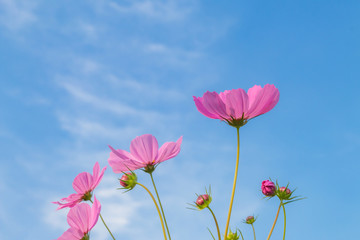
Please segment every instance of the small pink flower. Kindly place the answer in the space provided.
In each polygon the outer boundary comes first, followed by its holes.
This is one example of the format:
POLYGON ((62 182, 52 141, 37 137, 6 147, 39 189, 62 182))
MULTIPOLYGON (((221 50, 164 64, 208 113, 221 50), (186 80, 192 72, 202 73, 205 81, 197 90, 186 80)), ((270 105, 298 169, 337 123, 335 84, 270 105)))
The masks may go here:
POLYGON ((263 114, 271 110, 279 102, 279 90, 273 85, 267 84, 263 87, 256 85, 249 89, 247 93, 242 89, 227 90, 219 94, 215 92, 211 92, 207 91, 202 97, 193 97, 197 108, 199 112, 208 117, 214 119, 219 119, 225 121, 230 125, 236 127, 240 127, 246 124, 248 120, 263 114))
POLYGON ((276 193, 276 188, 275 184, 271 181, 270 180, 266 180, 262 182, 262 187, 261 185, 262 193, 266 196, 274 196, 276 193))
POLYGON ((90 200, 92 195, 91 195, 93 190, 97 187, 100 182, 107 167, 104 167, 100 174, 100 167, 98 162, 96 162, 93 168, 93 175, 87 172, 83 172, 77 175, 74 180, 73 183, 73 189, 77 192, 66 197, 61 199, 57 202, 52 202, 59 205, 60 206, 56 209, 58 210, 67 207, 73 208, 72 207, 84 200, 90 200))
POLYGON ((155 137, 150 134, 145 134, 140 136, 139 136, 132 140, 130 146, 130 152, 125 151, 120 149, 116 150, 110 146, 108 147, 111 149, 110 156, 108 160, 109 164, 112 168, 115 173, 121 173, 126 171, 139 169, 144 167, 144 171, 151 173, 159 163, 172 158, 176 156, 180 152, 180 148, 182 141, 182 136, 175 142, 167 142, 162 145, 159 150, 158 143, 155 137))
POLYGON ((94 202, 91 208, 87 203, 81 203, 70 209, 70 210, 67 216, 67 221, 70 226, 70 228, 61 235, 57 240, 76 240, 89 239, 89 233, 92 228, 96 225, 101 210, 101 206, 98 200, 94 196, 94 202))

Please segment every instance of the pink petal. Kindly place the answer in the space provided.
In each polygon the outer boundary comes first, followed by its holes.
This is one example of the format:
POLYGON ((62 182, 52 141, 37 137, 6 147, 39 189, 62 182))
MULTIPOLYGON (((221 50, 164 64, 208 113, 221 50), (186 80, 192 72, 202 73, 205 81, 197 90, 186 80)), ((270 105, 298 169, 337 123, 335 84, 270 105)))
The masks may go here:
POLYGON ((269 111, 276 105, 279 100, 279 92, 277 88, 273 85, 267 84, 262 88, 259 86, 255 86, 248 91, 249 99, 249 109, 247 113, 246 114, 247 118, 253 118, 269 111))
POLYGON ((156 159, 158 152, 158 143, 155 137, 150 134, 146 134, 137 137, 131 141, 130 149, 131 155, 135 157, 135 159, 145 164, 154 163, 152 162, 156 159))
POLYGON ((93 175, 93 184, 91 188, 93 190, 97 187, 101 180, 107 167, 105 166, 102 170, 100 174, 99 173, 100 168, 98 162, 95 165, 97 165, 96 170, 94 165, 93 175))
POLYGON ((57 240, 81 240, 84 236, 84 234, 80 231, 77 229, 74 228, 70 228, 62 234, 57 240))
POLYGON ((198 97, 198 98, 194 96, 193 97, 194 101, 197 108, 199 112, 206 116, 207 117, 214 119, 219 119, 219 116, 215 114, 211 113, 204 107, 203 103, 203 99, 202 97, 198 97))
POLYGON ((89 225, 91 214, 91 208, 88 204, 84 203, 81 203, 75 206, 76 207, 71 208, 67 216, 67 221, 69 225, 73 228, 80 230, 83 233, 87 233, 89 230, 89 225))
POLYGON ((226 90, 225 92, 221 93, 220 92, 220 96, 224 102, 226 106, 226 113, 236 119, 240 119, 243 117, 243 113, 247 112, 248 108, 248 96, 246 92, 242 89, 235 89, 231 90, 226 90))
POLYGON ((73 207, 77 204, 82 201, 83 194, 74 193, 65 198, 60 199, 60 201, 56 202, 52 202, 59 205, 60 206, 56 209, 59 210, 68 207, 72 208, 73 207))
POLYGON ((155 163, 159 163, 174 157, 180 152, 180 149, 182 141, 182 136, 177 140, 176 144, 175 142, 167 142, 163 144, 159 150, 159 153, 157 159, 155 163))
POLYGON ((226 107, 224 103, 221 99, 219 95, 215 92, 211 92, 207 91, 203 96, 203 100, 202 102, 205 109, 211 114, 217 116, 216 118, 219 119, 231 119, 229 115, 228 115, 226 111, 226 107))
POLYGON ((101 205, 99 201, 96 198, 94 194, 94 202, 91 209, 91 215, 89 221, 89 226, 88 230, 90 231, 96 224, 98 220, 98 218, 100 214, 101 209, 101 205))
POLYGON ((129 153, 123 150, 118 149, 118 150, 113 149, 110 145, 109 147, 113 150, 110 153, 110 157, 108 158, 108 162, 111 167, 115 173, 120 173, 131 170, 135 170, 139 168, 143 167, 143 164, 133 160, 134 157, 129 153))
POLYGON ((73 182, 73 187, 76 192, 81 194, 85 194, 86 192, 91 191, 91 190, 93 183, 93 178, 91 174, 87 172, 82 172, 76 176, 73 182))

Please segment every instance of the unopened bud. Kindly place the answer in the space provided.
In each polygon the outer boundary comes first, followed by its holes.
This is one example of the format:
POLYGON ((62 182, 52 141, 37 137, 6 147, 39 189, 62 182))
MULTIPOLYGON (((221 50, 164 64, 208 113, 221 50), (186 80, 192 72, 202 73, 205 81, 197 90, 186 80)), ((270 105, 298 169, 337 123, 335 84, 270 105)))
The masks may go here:
POLYGON ((256 220, 257 219, 253 217, 255 216, 248 216, 245 221, 245 223, 249 224, 253 224, 256 220))
POLYGON ((120 181, 120 185, 127 189, 131 190, 132 189, 136 186, 137 182, 137 177, 135 173, 133 172, 129 173, 124 173, 122 177, 121 177, 119 181, 120 181))
POLYGON ((276 192, 276 187, 274 183, 272 181, 268 180, 264 180, 262 183, 261 190, 262 188, 262 193, 266 196, 270 197, 275 196, 276 192))
POLYGON ((280 187, 278 191, 277 190, 277 195, 281 200, 285 200, 289 199, 292 193, 291 190, 286 187, 280 187))
POLYGON ((230 229, 229 232, 226 238, 226 240, 238 240, 240 236, 238 235, 238 231, 237 231, 233 233, 230 229))
POLYGON ((195 203, 196 205, 199 209, 203 209, 207 207, 208 207, 208 206, 211 202, 212 201, 211 197, 207 194, 202 194, 204 195, 199 195, 195 203))

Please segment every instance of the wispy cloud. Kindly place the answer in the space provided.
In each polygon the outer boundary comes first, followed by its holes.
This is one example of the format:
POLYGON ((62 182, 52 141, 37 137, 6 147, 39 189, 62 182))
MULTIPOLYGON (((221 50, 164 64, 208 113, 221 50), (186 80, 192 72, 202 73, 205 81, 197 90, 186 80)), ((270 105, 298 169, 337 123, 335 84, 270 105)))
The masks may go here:
POLYGON ((36 1, 31 1, 9 0, 0 0, 0 24, 10 30, 18 30, 22 28, 35 22, 37 19, 36 15, 34 14, 34 10, 36 6, 36 1))
POLYGON ((111 7, 123 14, 132 14, 137 15, 144 16, 158 20, 165 21, 172 21, 181 20, 185 18, 189 14, 193 11, 195 1, 187 1, 180 3, 179 1, 169 0, 154 0, 156 1, 148 0, 136 0, 134 1, 127 1, 127 3, 123 3, 121 4, 113 2, 109 3, 111 7))

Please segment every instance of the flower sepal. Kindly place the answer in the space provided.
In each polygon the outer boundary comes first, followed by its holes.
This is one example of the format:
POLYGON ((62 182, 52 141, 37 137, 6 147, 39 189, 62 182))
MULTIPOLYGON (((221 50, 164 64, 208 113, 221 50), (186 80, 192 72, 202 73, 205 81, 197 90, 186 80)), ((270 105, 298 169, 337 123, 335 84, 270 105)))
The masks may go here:
POLYGON ((124 173, 120 179, 119 178, 120 185, 124 188, 117 188, 120 189, 127 189, 127 191, 129 191, 133 189, 137 184, 137 175, 132 171, 129 172, 131 173, 122 172, 124 173))

